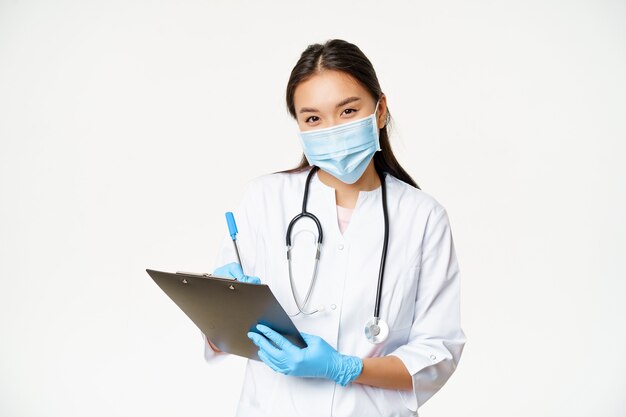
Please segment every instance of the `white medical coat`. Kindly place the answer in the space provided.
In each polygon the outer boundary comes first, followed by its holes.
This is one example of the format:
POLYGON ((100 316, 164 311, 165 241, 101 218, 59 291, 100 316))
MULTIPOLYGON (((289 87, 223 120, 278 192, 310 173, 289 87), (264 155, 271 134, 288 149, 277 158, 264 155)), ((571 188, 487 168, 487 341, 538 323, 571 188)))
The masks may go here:
MULTIPOLYGON (((434 198, 390 175, 386 175, 387 199, 389 219, 389 243, 383 283, 380 316, 389 323, 390 333, 385 342, 374 346, 364 335, 365 324, 373 315, 384 231, 381 188, 360 192, 348 227, 342 235, 337 220, 335 190, 321 182, 316 173, 311 179, 307 210, 317 216, 323 228, 323 242, 317 280, 305 310, 310 311, 323 305, 324 311, 308 316, 301 314, 291 319, 300 331, 320 336, 340 353, 365 358, 393 355, 400 358, 412 376, 413 391, 386 389, 355 383, 343 387, 328 379, 287 376, 274 371, 262 362, 248 359, 237 413, 237 417, 358 416, 415 416, 419 407, 444 385, 457 366, 465 343, 465 336, 460 326, 459 271, 447 212, 434 198)), ((301 211, 304 186, 309 170, 298 173, 279 173, 263 175, 249 182, 238 209, 234 212, 239 232, 237 238, 245 274, 259 277, 269 287, 288 314, 297 313, 289 282, 285 242, 286 230, 291 219, 301 211)), ((294 280, 299 300, 303 302, 312 276, 317 230, 313 222, 307 219, 296 222, 292 235, 292 256, 294 280)), ((226 233, 214 267, 237 261, 231 238, 226 233)), ((206 361, 210 363, 228 354, 214 352, 207 344, 203 334, 206 361)))

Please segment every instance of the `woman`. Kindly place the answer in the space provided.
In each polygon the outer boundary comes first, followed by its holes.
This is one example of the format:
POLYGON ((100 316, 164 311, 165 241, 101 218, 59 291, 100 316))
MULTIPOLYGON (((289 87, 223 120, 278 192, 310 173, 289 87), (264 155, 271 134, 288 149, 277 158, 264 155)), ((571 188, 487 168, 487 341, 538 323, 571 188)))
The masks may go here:
MULTIPOLYGON (((248 360, 237 416, 417 416, 417 409, 445 383, 456 368, 466 339, 460 327, 459 272, 447 212, 433 197, 421 191, 392 154, 386 127, 389 117, 387 102, 371 63, 355 45, 339 40, 308 46, 291 72, 286 95, 288 111, 296 119, 304 152, 300 165, 292 170, 264 175, 251 181, 235 214, 239 229, 238 242, 245 274, 239 265, 229 236, 225 236, 214 275, 227 275, 243 281, 267 283, 304 338, 308 347, 299 349, 269 327, 261 326, 247 335, 257 345, 262 362, 248 360), (291 270, 285 254, 285 238, 292 218, 302 212, 306 184, 306 210, 318 217, 324 237, 316 275, 315 257, 319 232, 314 221, 305 217, 291 226, 291 270), (380 299, 380 328, 365 326, 374 315, 380 271, 383 276, 380 299), (388 241, 385 247, 385 211, 388 218, 388 241), (380 255, 386 250, 386 262, 380 255)), ((226 355, 205 338, 205 360, 212 361, 226 355)))

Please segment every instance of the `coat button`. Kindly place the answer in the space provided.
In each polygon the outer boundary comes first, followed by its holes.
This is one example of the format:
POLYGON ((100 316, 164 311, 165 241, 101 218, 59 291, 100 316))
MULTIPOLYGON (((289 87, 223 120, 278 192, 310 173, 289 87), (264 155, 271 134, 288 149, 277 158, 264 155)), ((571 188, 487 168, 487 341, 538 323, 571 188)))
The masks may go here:
POLYGON ((343 250, 344 249, 344 245, 343 244, 339 244, 338 247, 339 250, 343 250))
POLYGON ((331 304, 330 307, 332 310, 335 310, 337 306, 335 304, 331 304))

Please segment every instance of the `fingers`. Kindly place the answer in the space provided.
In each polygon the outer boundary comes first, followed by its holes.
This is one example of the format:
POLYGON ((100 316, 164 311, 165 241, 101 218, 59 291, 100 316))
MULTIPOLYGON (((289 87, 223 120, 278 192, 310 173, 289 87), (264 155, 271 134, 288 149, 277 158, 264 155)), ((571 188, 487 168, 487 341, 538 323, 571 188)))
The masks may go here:
POLYGON ((248 336, 253 342, 257 346, 262 350, 273 356, 278 356, 282 355, 281 350, 275 347, 275 346, 262 336, 254 332, 248 332, 248 336))
POLYGON ((304 332, 300 332, 300 333, 302 337, 308 345, 310 341, 311 343, 313 340, 316 336, 304 332))
POLYGON ((247 282, 255 284, 261 284, 261 281, 259 277, 253 276, 247 276, 248 280, 247 282))
POLYGON ((281 372, 282 373, 281 369, 276 365, 274 363, 266 354, 262 349, 258 351, 258 355, 261 360, 272 369, 277 372, 281 372))
POLYGON ((212 275, 219 276, 223 276, 227 275, 226 266, 222 266, 215 269, 212 273, 212 275))
POLYGON ((253 332, 249 332, 248 337, 259 347, 259 351, 257 353, 260 359, 273 370, 284 374, 288 374, 287 368, 285 368, 285 361, 287 358, 285 352, 276 348, 267 340, 264 337, 253 332))
POLYGON ((262 324, 259 324, 255 327, 268 338, 278 346, 278 348, 285 351, 289 351, 294 348, 294 345, 280 334, 272 329, 262 324))
POLYGON ((234 278, 238 280, 242 280, 244 277, 243 271, 241 265, 238 263, 233 262, 228 264, 228 273, 234 278))
POLYGON ((243 272, 240 264, 233 262, 228 264, 227 264, 216 269, 213 274, 219 276, 231 277, 239 280, 244 277, 243 272))
POLYGON ((235 262, 232 262, 216 269, 213 273, 213 275, 230 277, 234 278, 239 281, 249 283, 257 284, 261 284, 261 281, 259 277, 253 276, 244 275, 242 268, 240 264, 235 262))
POLYGON ((255 276, 250 276, 244 275, 242 279, 240 279, 240 281, 248 283, 256 284, 260 284, 261 282, 260 278, 259 278, 255 276))

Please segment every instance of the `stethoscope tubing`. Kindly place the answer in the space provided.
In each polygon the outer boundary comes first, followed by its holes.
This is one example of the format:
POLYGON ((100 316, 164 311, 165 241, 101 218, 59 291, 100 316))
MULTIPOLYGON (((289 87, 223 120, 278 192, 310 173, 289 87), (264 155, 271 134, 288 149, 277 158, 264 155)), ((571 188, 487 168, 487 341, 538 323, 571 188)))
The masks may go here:
POLYGON ((315 223, 317 227, 318 231, 318 239, 317 237, 318 248, 322 245, 323 237, 323 233, 320 221, 316 216, 311 213, 307 212, 306 208, 308 200, 308 194, 310 182, 311 178, 315 172, 319 169, 317 166, 313 166, 306 179, 303 201, 302 206, 302 211, 292 219, 288 227, 286 234, 286 245, 288 249, 291 248, 291 235, 292 229, 296 222, 301 218, 306 217, 312 219, 315 223))
POLYGON ((376 295, 376 301, 374 313, 374 318, 380 318, 380 306, 385 267, 389 236, 389 223, 387 207, 386 190, 385 179, 383 174, 377 170, 381 182, 382 204, 383 208, 384 230, 384 237, 379 270, 379 277, 376 295))
MULTIPOLYGON (((296 304, 300 312, 308 315, 317 312, 318 310, 308 313, 302 310, 308 301, 317 274, 317 270, 323 238, 323 232, 321 223, 315 215, 307 211, 309 189, 311 178, 320 167, 313 166, 306 178, 302 207, 302 211, 293 218, 288 226, 286 234, 287 258, 289 266, 290 283, 296 304), (315 222, 318 232, 316 259, 312 281, 306 296, 302 308, 295 298, 295 293, 292 276, 290 253, 292 243, 291 238, 292 229, 297 221, 305 217, 310 219, 315 222)), ((374 313, 374 321, 378 322, 380 315, 380 307, 384 274, 389 237, 389 224, 384 173, 378 169, 376 170, 381 182, 382 202, 383 207, 384 229, 384 238, 380 264, 374 313)))

